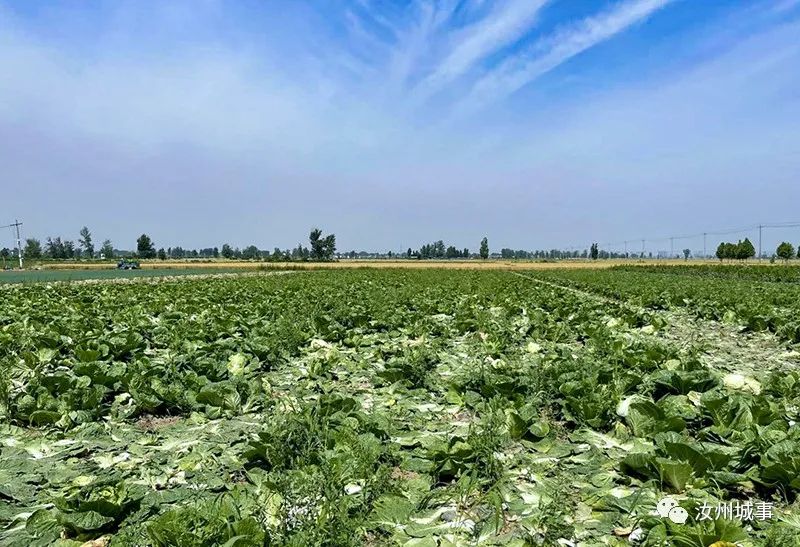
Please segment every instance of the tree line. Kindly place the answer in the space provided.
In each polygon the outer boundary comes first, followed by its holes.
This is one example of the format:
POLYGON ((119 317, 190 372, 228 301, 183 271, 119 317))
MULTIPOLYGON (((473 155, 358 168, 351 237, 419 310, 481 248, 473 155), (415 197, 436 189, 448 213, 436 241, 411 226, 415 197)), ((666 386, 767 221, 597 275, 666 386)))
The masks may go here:
MULTIPOLYGON (((50 258, 55 259, 79 259, 84 258, 91 259, 100 256, 112 257, 114 253, 112 242, 108 239, 104 240, 100 249, 96 252, 91 232, 85 225, 80 231, 77 242, 59 237, 47 237, 44 244, 37 238, 27 238, 23 250, 23 257, 30 259, 50 258)), ((5 247, 0 253, 4 257, 10 256, 11 251, 5 247)))
MULTIPOLYGON (((209 259, 282 261, 308 261, 331 260, 338 257, 351 258, 460 259, 480 258, 525 259, 610 258, 627 258, 625 254, 596 249, 597 245, 593 243, 591 250, 569 251, 556 249, 529 251, 504 248, 498 253, 490 254, 488 238, 484 237, 479 243, 479 249, 476 254, 468 248, 461 249, 440 240, 425 244, 416 250, 409 247, 404 253, 387 252, 379 253, 354 250, 337 255, 335 234, 324 235, 317 227, 310 232, 308 245, 299 244, 293 249, 282 249, 275 247, 272 251, 259 249, 256 245, 239 248, 226 243, 219 247, 215 246, 198 249, 186 249, 180 246, 159 248, 148 234, 142 234, 136 239, 135 251, 117 250, 109 239, 105 240, 99 250, 95 249, 91 233, 87 227, 82 227, 77 242, 59 237, 47 238, 45 244, 34 238, 28 238, 22 255, 29 259, 47 259, 70 260, 123 257, 133 257, 145 259, 209 259)), ((12 256, 10 249, 3 249, 0 253, 4 257, 12 256)))
MULTIPOLYGON (((444 240, 438 240, 427 244, 423 244, 416 252, 409 247, 405 254, 405 258, 410 259, 459 259, 480 258, 485 260, 489 258, 489 253, 488 238, 484 237, 479 244, 479 249, 477 254, 473 254, 468 248, 459 249, 453 245, 445 245, 444 240)), ((391 259, 395 254, 390 251, 387 256, 391 259)), ((351 251, 354 256, 355 252, 351 251)))
MULTIPOLYGON (((375 256, 375 253, 350 251, 349 253, 336 254, 336 234, 323 234, 322 230, 315 228, 311 230, 307 246, 300 243, 295 248, 282 250, 276 246, 272 251, 259 249, 255 244, 241 249, 226 243, 219 247, 210 247, 199 249, 185 249, 181 246, 162 248, 158 248, 152 238, 147 234, 142 234, 136 239, 135 251, 116 250, 110 240, 105 240, 99 251, 95 250, 91 233, 87 227, 83 227, 77 242, 59 237, 48 237, 44 245, 37 238, 28 238, 22 255, 29 259, 39 259, 44 258, 62 260, 97 259, 120 257, 132 257, 144 259, 183 259, 192 258, 203 259, 222 258, 232 260, 301 261, 327 261, 339 257, 357 258, 364 256, 375 256)), ((447 245, 441 240, 422 245, 416 252, 410 248, 404 253, 395 253, 390 251, 382 256, 412 259, 454 259, 475 258, 488 259, 490 255, 488 240, 485 236, 480 242, 478 253, 473 253, 467 248, 460 249, 452 245, 447 245)), ((1 253, 4 257, 12 255, 10 249, 3 249, 1 253)))
MULTIPOLYGON (((274 251, 261 250, 254 244, 243 249, 235 248, 226 242, 221 248, 215 246, 201 249, 185 249, 179 246, 157 249, 154 240, 147 234, 141 234, 136 241, 135 251, 131 252, 115 249, 111 240, 105 239, 100 249, 96 250, 90 230, 85 226, 80 229, 78 241, 56 237, 47 237, 44 244, 37 238, 27 238, 22 253, 24 258, 35 260, 45 258, 59 260, 106 259, 123 256, 131 256, 144 259, 155 259, 214 258, 281 261, 302 260, 329 261, 334 258, 336 250, 336 234, 324 235, 321 229, 313 228, 309 235, 309 248, 299 244, 297 248, 292 250, 275 247, 274 251)), ((5 248, 0 251, 0 256, 7 258, 12 256, 12 250, 5 248)))
MULTIPOLYGON (((321 229, 315 228, 310 231, 308 247, 301 244, 292 249, 261 250, 255 244, 239 249, 226 243, 219 247, 210 247, 199 249, 186 249, 179 247, 156 248, 154 241, 145 233, 136 239, 136 250, 132 252, 116 250, 109 239, 104 240, 99 249, 95 249, 92 234, 86 225, 79 232, 79 237, 75 240, 58 237, 47 237, 43 245, 37 238, 28 238, 23 249, 23 257, 30 259, 46 258, 60 260, 73 260, 132 256, 144 259, 203 259, 222 258, 230 260, 301 261, 328 261, 338 257, 377 257, 420 259, 458 259, 498 257, 504 259, 555 259, 584 258, 599 259, 639 257, 644 258, 644 254, 611 252, 599 249, 595 242, 588 249, 567 251, 556 249, 531 251, 502 248, 499 253, 490 255, 487 237, 480 241, 478 253, 473 253, 467 248, 460 249, 441 240, 425 244, 415 251, 410 246, 404 254, 390 251, 386 254, 351 251, 340 255, 336 253, 336 234, 324 235, 321 229)), ((744 260, 752 258, 757 254, 751 241, 746 238, 735 243, 721 242, 716 251, 716 257, 721 260, 744 260)), ((796 247, 788 242, 782 242, 777 248, 773 256, 787 261, 794 258, 800 259, 800 246, 796 247)), ((12 250, 5 248, 0 251, 0 256, 7 258, 12 257, 12 250)), ((683 258, 688 259, 690 255, 689 249, 683 249, 683 258)))
POLYGON ((422 245, 417 251, 413 251, 409 247, 406 253, 406 258, 433 259, 443 259, 470 258, 470 253, 469 248, 459 249, 452 245, 446 246, 442 239, 431 243, 422 245))
POLYGON ((243 249, 235 248, 227 243, 223 244, 221 250, 216 247, 203 249, 199 252, 195 250, 187 251, 180 247, 156 250, 152 241, 147 234, 142 234, 137 240, 137 247, 136 256, 143 258, 157 258, 163 260, 170 258, 216 258, 252 260, 288 261, 296 260, 303 261, 329 261, 334 258, 336 249, 336 238, 335 234, 324 235, 320 228, 313 228, 309 235, 309 247, 304 247, 301 243, 293 250, 282 250, 277 247, 271 252, 267 250, 261 250, 255 245, 251 245, 243 249))
MULTIPOLYGON (((721 261, 727 259, 746 260, 756 256, 756 251, 750 240, 746 238, 735 243, 727 242, 721 242, 716 251, 716 257, 721 261)), ((776 257, 786 261, 796 258, 800 259, 800 244, 797 248, 789 242, 783 241, 777 247, 772 257, 773 262, 776 257)))
MULTIPOLYGON (((590 251, 586 249, 582 250, 564 250, 558 249, 526 251, 528 250, 516 250, 508 248, 503 248, 500 252, 500 257, 504 259, 545 259, 590 258, 590 251)), ((612 258, 623 257, 622 253, 610 253, 606 251, 598 251, 597 258, 612 258)))
POLYGON ((737 243, 725 242, 721 242, 717 248, 716 253, 716 257, 721 261, 727 259, 744 260, 755 257, 756 251, 753 245, 747 237, 743 241, 739 240, 737 243))

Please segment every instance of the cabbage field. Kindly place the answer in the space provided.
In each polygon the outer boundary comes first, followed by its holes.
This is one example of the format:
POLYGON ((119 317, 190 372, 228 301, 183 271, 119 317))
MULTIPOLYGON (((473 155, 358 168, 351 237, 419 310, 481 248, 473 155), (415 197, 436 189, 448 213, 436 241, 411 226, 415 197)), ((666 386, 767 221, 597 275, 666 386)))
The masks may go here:
POLYGON ((58 283, 0 287, 0 545, 125 546, 443 546, 504 545, 729 547, 733 546, 800 546, 800 355, 792 348, 800 339, 800 285, 794 268, 752 267, 619 268, 601 271, 335 270, 111 283, 58 283), (683 510, 662 516, 659 503, 667 496, 683 510), (674 522, 671 516, 686 513, 687 522, 674 522))

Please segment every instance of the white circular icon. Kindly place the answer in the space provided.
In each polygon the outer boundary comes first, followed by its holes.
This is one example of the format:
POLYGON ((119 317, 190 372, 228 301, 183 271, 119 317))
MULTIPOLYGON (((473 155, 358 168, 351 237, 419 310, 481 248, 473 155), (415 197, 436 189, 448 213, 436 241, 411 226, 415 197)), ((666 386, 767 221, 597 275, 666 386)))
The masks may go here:
POLYGON ((656 507, 658 513, 661 518, 668 518, 670 510, 678 506, 677 501, 670 497, 666 497, 659 501, 656 507))
POLYGON ((688 512, 683 508, 679 506, 677 501, 670 497, 666 497, 658 502, 656 509, 658 514, 663 518, 668 518, 673 522, 677 524, 684 524, 688 519, 688 512))
POLYGON ((683 507, 677 506, 670 510, 668 516, 671 521, 677 524, 684 524, 688 519, 688 512, 683 507))

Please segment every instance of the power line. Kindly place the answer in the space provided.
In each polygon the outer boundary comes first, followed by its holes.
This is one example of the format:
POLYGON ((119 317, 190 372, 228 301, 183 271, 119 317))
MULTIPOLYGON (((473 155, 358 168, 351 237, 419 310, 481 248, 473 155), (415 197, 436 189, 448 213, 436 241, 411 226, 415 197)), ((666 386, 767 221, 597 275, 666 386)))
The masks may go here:
MULTIPOLYGON (((707 257, 707 236, 722 236, 750 232, 759 231, 759 257, 763 255, 762 248, 762 233, 764 228, 796 228, 800 227, 800 221, 789 221, 783 222, 764 224, 751 225, 713 231, 708 231, 692 234, 674 235, 662 237, 635 238, 613 242, 598 243, 598 247, 611 249, 615 247, 624 246, 626 256, 628 251, 628 243, 641 240, 642 246, 641 254, 645 254, 646 242, 653 243, 670 241, 670 254, 674 255, 674 242, 677 240, 682 240, 698 238, 703 238, 703 254, 707 257)), ((586 249, 587 245, 572 245, 564 249, 568 250, 575 249, 586 249)))

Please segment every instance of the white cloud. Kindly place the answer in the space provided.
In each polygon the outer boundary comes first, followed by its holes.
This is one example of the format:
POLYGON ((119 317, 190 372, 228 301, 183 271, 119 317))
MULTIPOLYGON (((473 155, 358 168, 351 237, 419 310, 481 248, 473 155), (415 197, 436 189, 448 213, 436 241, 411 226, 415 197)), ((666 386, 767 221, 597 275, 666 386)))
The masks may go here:
POLYGON ((468 110, 482 106, 493 101, 500 100, 582 52, 614 36, 651 15, 671 2, 673 0, 633 0, 619 4, 610 10, 595 16, 591 16, 543 41, 532 48, 505 61, 478 81, 461 108, 468 110))
MULTIPOLYGON (((401 84, 382 96, 393 80, 407 83, 448 57, 454 5, 419 0, 413 9, 389 19, 398 32, 383 35, 391 47, 370 58, 370 71, 356 84, 349 71, 307 65, 309 57, 348 59, 353 46, 318 32, 311 47, 306 34, 282 48, 279 42, 253 49, 220 42, 201 50, 181 42, 163 48, 163 55, 129 55, 127 49, 104 49, 89 41, 73 48, 11 19, 0 39, 0 120, 0 161, 6 178, 20 188, 10 197, 28 206, 11 203, 33 235, 46 236, 86 224, 116 240, 132 240, 146 227, 119 225, 113 206, 131 207, 161 244, 201 246, 227 240, 236 245, 293 246, 313 222, 336 232, 343 247, 415 246, 433 236, 473 247, 486 231, 494 244, 525 248, 571 243, 589 234, 604 241, 632 237, 629 226, 652 235, 701 217, 705 228, 736 224, 715 209, 714 192, 724 196, 724 207, 739 217, 783 218, 798 199, 797 87, 798 27, 764 24, 752 41, 698 67, 676 61, 635 81, 616 81, 593 92, 592 101, 577 100, 570 94, 533 101, 511 119, 497 116, 516 79, 485 98, 500 104, 445 127, 430 127, 436 118, 410 108, 401 84), (759 185, 780 190, 772 194, 759 192, 759 185)), ((490 74, 531 79, 655 12, 667 0, 627 2, 561 31, 490 74)), ((488 40, 458 57, 472 77, 482 52, 500 48, 488 40)), ((475 1, 470 17, 484 16, 497 7, 475 1)), ((715 58, 731 45, 727 36, 713 52, 715 58)), ((462 89, 462 80, 451 82, 454 92, 462 89)), ((722 30, 709 26, 709 36, 722 30)))
POLYGON ((466 28, 453 34, 448 52, 432 73, 420 83, 416 92, 424 97, 435 92, 445 85, 468 73, 479 62, 489 55, 514 42, 530 31, 541 9, 547 4, 549 0, 508 0, 502 3, 497 3, 487 15, 466 28))

